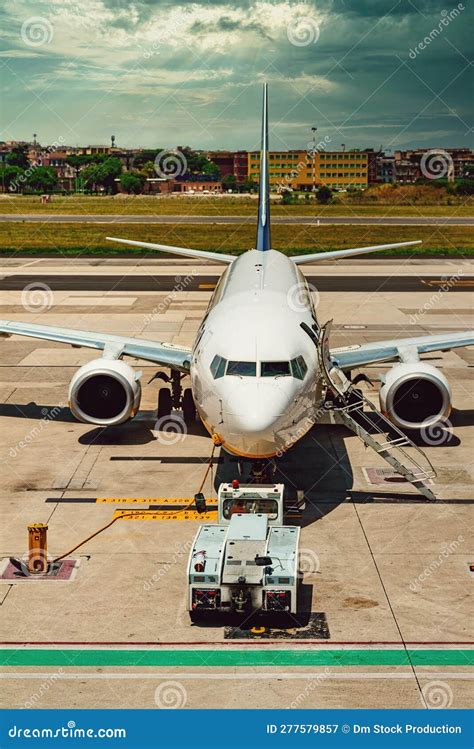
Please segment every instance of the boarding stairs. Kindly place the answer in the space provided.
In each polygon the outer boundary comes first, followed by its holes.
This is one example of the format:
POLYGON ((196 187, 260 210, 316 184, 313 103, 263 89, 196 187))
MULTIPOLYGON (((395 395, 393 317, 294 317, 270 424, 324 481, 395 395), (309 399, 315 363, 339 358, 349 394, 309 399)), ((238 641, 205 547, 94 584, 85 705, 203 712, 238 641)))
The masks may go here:
POLYGON ((336 365, 330 356, 327 341, 331 323, 329 323, 321 330, 318 348, 320 352, 322 374, 328 389, 335 396, 331 405, 335 422, 343 424, 362 440, 366 446, 371 448, 399 474, 429 500, 435 501, 436 497, 429 484, 436 476, 436 472, 425 453, 405 434, 381 413, 375 409, 372 403, 362 394, 336 365))

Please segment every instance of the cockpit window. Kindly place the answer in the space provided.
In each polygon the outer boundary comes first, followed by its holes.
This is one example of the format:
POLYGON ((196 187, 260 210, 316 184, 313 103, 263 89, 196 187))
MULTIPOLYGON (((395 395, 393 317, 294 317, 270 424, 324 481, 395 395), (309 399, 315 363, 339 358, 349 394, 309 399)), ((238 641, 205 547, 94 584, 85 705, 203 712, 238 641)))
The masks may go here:
POLYGON ((211 362, 210 369, 214 379, 217 379, 224 376, 227 362, 226 360, 218 355, 216 355, 211 362))
MULTIPOLYGON (((303 380, 308 370, 306 363, 303 357, 299 356, 289 362, 287 361, 282 361, 260 362, 260 377, 269 377, 292 376, 299 380, 303 380)), ((210 370, 214 379, 218 379, 226 375, 246 377, 257 377, 257 363, 248 361, 228 361, 219 355, 215 355, 210 365, 210 370)))
POLYGON ((291 366, 292 375, 297 379, 303 380, 307 372, 308 368, 303 356, 299 356, 290 362, 291 366))
POLYGON ((256 362, 242 361, 229 361, 227 366, 226 375, 251 376, 256 376, 256 362))
POLYGON ((263 377, 290 376, 290 363, 286 361, 274 361, 270 362, 261 362, 261 376, 263 377))

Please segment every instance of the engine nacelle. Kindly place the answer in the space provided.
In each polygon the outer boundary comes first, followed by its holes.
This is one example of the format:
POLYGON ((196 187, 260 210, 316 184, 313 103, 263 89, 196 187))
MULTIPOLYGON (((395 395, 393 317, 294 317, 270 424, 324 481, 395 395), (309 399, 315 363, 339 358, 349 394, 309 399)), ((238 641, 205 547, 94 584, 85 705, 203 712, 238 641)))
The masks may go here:
POLYGON ((430 426, 448 417, 451 409, 451 390, 448 382, 444 375, 432 365, 419 361, 394 365, 386 374, 379 394, 381 410, 397 427, 404 429, 417 429, 430 426))
POLYGON ((121 360, 101 358, 89 362, 80 368, 72 378, 69 389, 69 406, 74 416, 82 422, 106 426, 121 424, 135 415, 139 407, 141 398, 141 385, 136 372, 127 364, 121 360))

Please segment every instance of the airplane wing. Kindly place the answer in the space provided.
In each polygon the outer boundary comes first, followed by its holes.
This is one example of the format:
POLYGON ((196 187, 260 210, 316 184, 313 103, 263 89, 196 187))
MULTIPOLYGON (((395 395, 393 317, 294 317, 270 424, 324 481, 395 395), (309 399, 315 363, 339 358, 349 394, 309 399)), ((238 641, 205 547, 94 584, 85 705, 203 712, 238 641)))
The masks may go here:
POLYGON ((331 357, 341 369, 347 370, 373 363, 397 360, 405 361, 412 359, 414 354, 416 358, 421 354, 439 351, 448 351, 455 348, 474 345, 474 330, 460 333, 433 335, 391 340, 337 348, 331 350, 331 357))
POLYGON ((15 335, 19 335, 72 345, 74 347, 84 347, 103 351, 112 358, 118 359, 125 355, 138 358, 185 372, 189 372, 189 365, 191 358, 191 349, 162 342, 138 338, 125 337, 104 333, 99 333, 31 323, 13 322, 5 320, 0 320, 0 337, 8 337, 15 335))
POLYGON ((128 245, 167 252, 171 254, 176 254, 181 256, 211 260, 215 262, 220 262, 230 264, 236 259, 236 256, 222 253, 171 246, 153 243, 144 242, 112 237, 106 237, 106 240, 128 245))

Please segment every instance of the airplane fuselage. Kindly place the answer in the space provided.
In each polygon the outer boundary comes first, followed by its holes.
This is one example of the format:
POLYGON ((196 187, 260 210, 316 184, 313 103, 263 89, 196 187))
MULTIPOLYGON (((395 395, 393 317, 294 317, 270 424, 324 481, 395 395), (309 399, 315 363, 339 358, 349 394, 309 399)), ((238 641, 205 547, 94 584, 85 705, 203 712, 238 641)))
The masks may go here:
POLYGON ((274 250, 262 252, 255 250, 241 255, 224 272, 217 285, 194 343, 190 372, 194 397, 198 414, 209 432, 220 437, 226 450, 239 456, 255 458, 271 457, 283 453, 310 429, 323 399, 323 388, 320 376, 317 347, 300 325, 304 323, 314 330, 317 323, 313 304, 306 280, 297 266, 283 254, 274 250))

